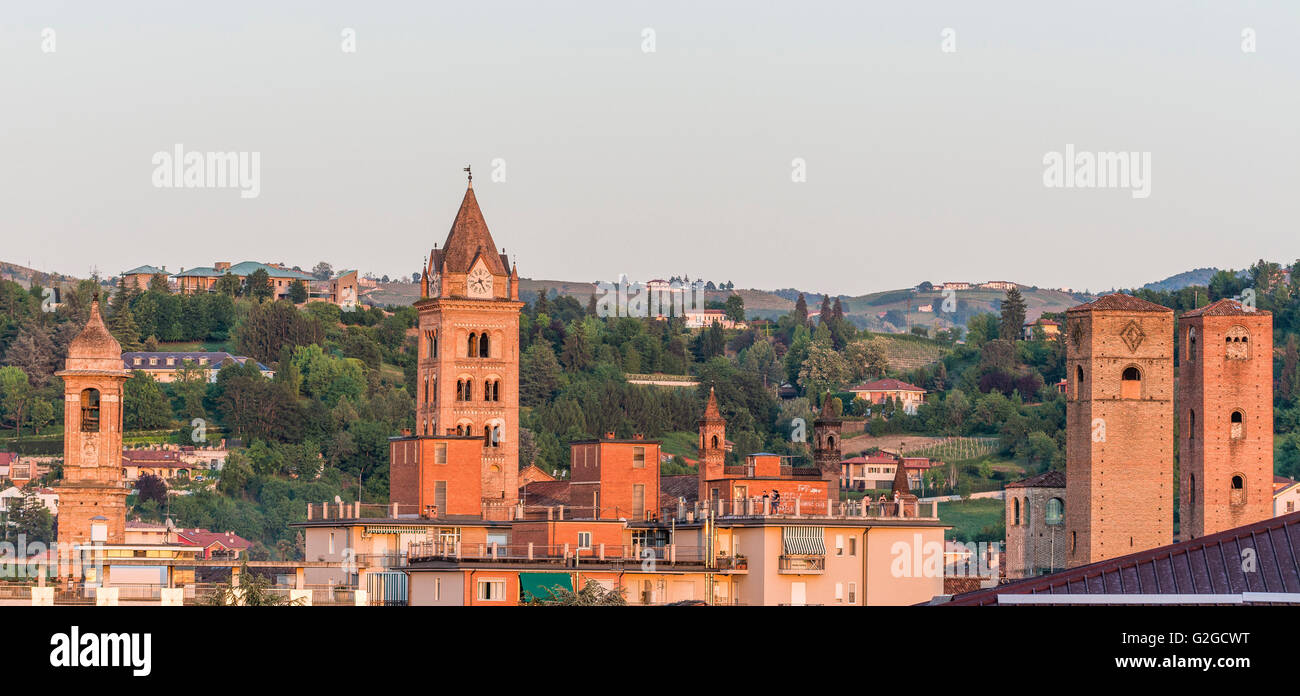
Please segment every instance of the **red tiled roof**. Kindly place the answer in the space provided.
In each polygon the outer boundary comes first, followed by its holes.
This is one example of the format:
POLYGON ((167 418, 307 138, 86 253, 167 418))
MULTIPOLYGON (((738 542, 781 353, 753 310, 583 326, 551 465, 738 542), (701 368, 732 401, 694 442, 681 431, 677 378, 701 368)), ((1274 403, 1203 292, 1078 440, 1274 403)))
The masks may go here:
POLYGON ((231 549, 247 549, 251 547, 251 542, 232 532, 220 533, 202 529, 177 529, 177 536, 178 542, 184 545, 189 545, 207 548, 216 544, 231 549))
POLYGON ((1005 488, 1065 488, 1066 484, 1066 478, 1064 472, 1058 471, 1049 471, 1033 476, 1029 477, 1007 484, 1005 488))
POLYGON ((527 506, 558 506, 570 504, 571 490, 571 481, 533 481, 522 487, 521 494, 527 506))
POLYGON ((926 390, 922 388, 896 379, 886 378, 851 387, 848 391, 908 391, 925 392, 926 390))
POLYGON ((1069 308, 1066 312, 1109 311, 1165 312, 1172 313, 1172 309, 1124 293, 1113 293, 1102 297, 1094 301, 1069 308))
POLYGON ((1245 592, 1300 593, 1300 512, 1296 512, 1195 539, 1159 547, 1046 575, 1008 583, 997 587, 955 596, 942 606, 970 606, 995 605, 1002 594, 1084 594, 1107 595, 1145 594, 1233 594, 1245 592), (1243 570, 1242 555, 1246 548, 1256 551, 1256 565, 1251 573, 1243 570))
POLYGON ((676 505, 679 498, 684 498, 687 505, 691 505, 698 500, 699 490, 699 478, 694 475, 677 475, 673 476, 662 476, 660 480, 660 507, 671 507, 676 505))
POLYGON ((1225 316, 1258 315, 1271 316, 1270 312, 1262 310, 1249 310, 1237 300, 1225 298, 1202 307, 1187 311, 1181 315, 1185 317, 1208 316, 1225 316))
POLYGON ((446 271, 456 273, 468 272, 476 259, 481 258, 489 271, 498 275, 509 275, 507 260, 496 249, 471 185, 467 190, 442 249, 435 249, 431 265, 434 272, 440 272, 444 263, 446 271))

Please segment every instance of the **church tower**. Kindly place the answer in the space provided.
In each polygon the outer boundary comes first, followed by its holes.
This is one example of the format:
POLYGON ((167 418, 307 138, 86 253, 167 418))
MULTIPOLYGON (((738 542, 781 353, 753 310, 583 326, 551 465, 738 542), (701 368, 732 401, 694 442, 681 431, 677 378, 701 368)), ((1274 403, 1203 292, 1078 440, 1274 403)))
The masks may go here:
POLYGON ((120 346, 104 325, 97 298, 91 305, 89 320, 83 330, 70 344, 64 370, 56 373, 64 382, 65 419, 63 480, 59 486, 58 542, 61 546, 93 543, 120 544, 125 542, 125 500, 128 493, 122 474, 122 403, 123 385, 130 373, 124 369, 120 346))
POLYGON ((1178 321, 1181 341, 1178 388, 1180 472, 1180 539, 1188 540, 1269 518, 1273 513, 1273 385, 1272 316, 1269 312, 1248 310, 1235 300, 1224 299, 1183 314, 1178 321))
POLYGON ((721 497, 712 494, 708 487, 707 481, 723 478, 725 467, 726 444, 725 421, 720 413, 714 389, 711 387, 704 414, 698 422, 700 436, 698 474, 699 480, 699 500, 721 497))
POLYGON ((432 250, 421 282, 422 298, 414 305, 418 312, 418 338, 416 435, 423 436, 455 436, 481 438, 481 496, 484 506, 513 506, 518 500, 519 366, 519 317, 523 303, 519 301, 518 275, 503 251, 495 246, 472 187, 472 177, 443 246, 432 250))
POLYGON ((814 422, 814 461, 821 473, 821 477, 827 484, 827 494, 830 501, 835 502, 839 500, 839 487, 842 474, 841 455, 841 433, 842 421, 835 415, 831 402, 831 396, 829 392, 824 396, 822 410, 814 422))
POLYGON ((1113 294, 1067 310, 1066 367, 1070 382, 1067 394, 1067 456, 1065 517, 1067 536, 1067 565, 1071 567, 1112 558, 1172 543, 1173 509, 1173 310, 1125 294, 1113 294))

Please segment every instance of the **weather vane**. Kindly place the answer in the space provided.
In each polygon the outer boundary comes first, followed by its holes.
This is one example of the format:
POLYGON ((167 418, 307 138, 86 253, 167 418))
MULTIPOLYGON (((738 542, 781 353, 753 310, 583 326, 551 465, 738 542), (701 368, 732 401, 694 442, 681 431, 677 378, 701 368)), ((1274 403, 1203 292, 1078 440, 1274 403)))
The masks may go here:
POLYGON ((467 172, 469 182, 472 183, 472 175, 471 166, 467 165, 463 170, 463 171, 467 172))

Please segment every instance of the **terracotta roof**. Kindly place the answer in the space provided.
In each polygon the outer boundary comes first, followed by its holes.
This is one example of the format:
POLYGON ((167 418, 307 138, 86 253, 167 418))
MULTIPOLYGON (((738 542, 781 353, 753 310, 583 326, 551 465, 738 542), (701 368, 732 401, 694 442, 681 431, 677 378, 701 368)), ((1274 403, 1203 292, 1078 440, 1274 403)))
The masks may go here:
POLYGON ((889 378, 885 378, 851 387, 848 391, 908 391, 925 392, 926 390, 918 386, 895 379, 889 378))
POLYGON ((1167 312, 1172 313, 1172 309, 1124 293, 1111 293, 1091 302, 1082 304, 1069 308, 1066 312, 1107 311, 1167 312))
POLYGON ((476 199, 472 185, 469 185, 442 249, 434 249, 431 267, 434 272, 444 271, 455 273, 467 273, 476 259, 481 257, 489 271, 498 275, 508 275, 508 262, 504 254, 499 254, 490 233, 476 199))
POLYGON ((694 475, 676 475, 674 476, 662 476, 660 480, 660 500, 661 507, 672 507, 676 505, 679 498, 683 498, 688 506, 698 501, 699 489, 699 478, 694 475))
POLYGON ((182 544, 207 548, 217 544, 230 549, 248 549, 252 543, 232 532, 221 533, 198 528, 194 529, 177 529, 177 541, 182 544))
POLYGON ((707 404, 701 421, 712 420, 723 420, 718 407, 714 388, 711 386, 707 404))
POLYGON ((569 505, 571 497, 571 481, 534 481, 525 485, 521 491, 526 506, 554 506, 569 505))
POLYGON ((1195 595, 1251 592, 1300 593, 1300 511, 1262 521, 1192 540, 1159 547, 1046 575, 1008 583, 997 587, 955 596, 943 606, 997 605, 999 594, 1093 594, 1097 595, 1164 594, 1195 595), (1253 572, 1243 571, 1243 551, 1248 548, 1256 551, 1256 565, 1253 572))
POLYGON ((123 449, 121 458, 123 465, 134 466, 146 466, 180 468, 191 468, 191 466, 180 459, 179 452, 172 450, 153 450, 139 449, 135 450, 123 449))
POLYGON ((1052 470, 1007 484, 1005 488, 1065 488, 1066 484, 1066 477, 1064 472, 1052 470))
POLYGON ((1202 307, 1188 311, 1182 314, 1183 317, 1210 316, 1229 316, 1258 315, 1271 316, 1270 312, 1262 310, 1249 310, 1237 300, 1224 298, 1202 307))
POLYGON ((891 489, 892 491, 901 495, 906 496, 911 494, 910 488, 907 477, 907 471, 905 465, 897 467, 891 489))
POLYGON ((91 305, 89 318, 85 327, 70 344, 67 359, 67 369, 97 369, 120 370, 121 346, 106 327, 102 318, 98 300, 94 300, 91 305))

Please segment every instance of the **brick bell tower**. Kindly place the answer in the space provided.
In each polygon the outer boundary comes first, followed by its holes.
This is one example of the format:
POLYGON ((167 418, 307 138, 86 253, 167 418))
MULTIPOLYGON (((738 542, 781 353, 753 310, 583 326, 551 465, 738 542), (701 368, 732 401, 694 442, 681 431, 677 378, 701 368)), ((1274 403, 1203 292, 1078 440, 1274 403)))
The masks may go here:
POLYGON ((708 481, 722 478, 725 470, 726 441, 725 432, 726 423, 719 410, 714 389, 711 387, 705 410, 698 423, 700 436, 698 474, 699 480, 699 500, 709 499, 708 481))
POLYGON ((1067 310, 1066 365, 1069 382, 1067 394, 1067 470, 1065 516, 1067 536, 1067 565, 1073 567, 1172 543, 1173 495, 1173 310, 1125 294, 1113 294, 1067 310))
POLYGON ((827 484, 827 494, 830 501, 835 502, 839 500, 839 490, 842 473, 841 456, 841 419, 835 415, 831 402, 831 396, 829 392, 824 397, 821 411, 814 423, 814 461, 821 473, 821 477, 827 484))
POLYGON ((58 543, 67 546, 97 542, 112 544, 124 544, 127 488, 124 484, 121 464, 122 448, 122 385, 131 374, 124 369, 120 345, 104 326, 97 297, 91 304, 89 320, 83 330, 70 344, 64 370, 57 372, 65 387, 64 477, 59 485, 58 543))
POLYGON ((1180 346, 1178 401, 1180 469, 1180 539, 1188 540, 1272 517, 1273 447, 1273 363, 1272 314, 1265 311, 1249 311, 1235 300, 1224 299, 1185 313, 1179 318, 1180 346))
POLYGON ((416 431, 419 436, 452 435, 482 438, 481 454, 482 502, 487 505, 512 506, 518 502, 519 334, 520 308, 518 274, 504 252, 495 246, 472 187, 472 173, 465 194, 442 249, 433 248, 421 280, 421 299, 414 304, 418 312, 418 337, 416 431))

